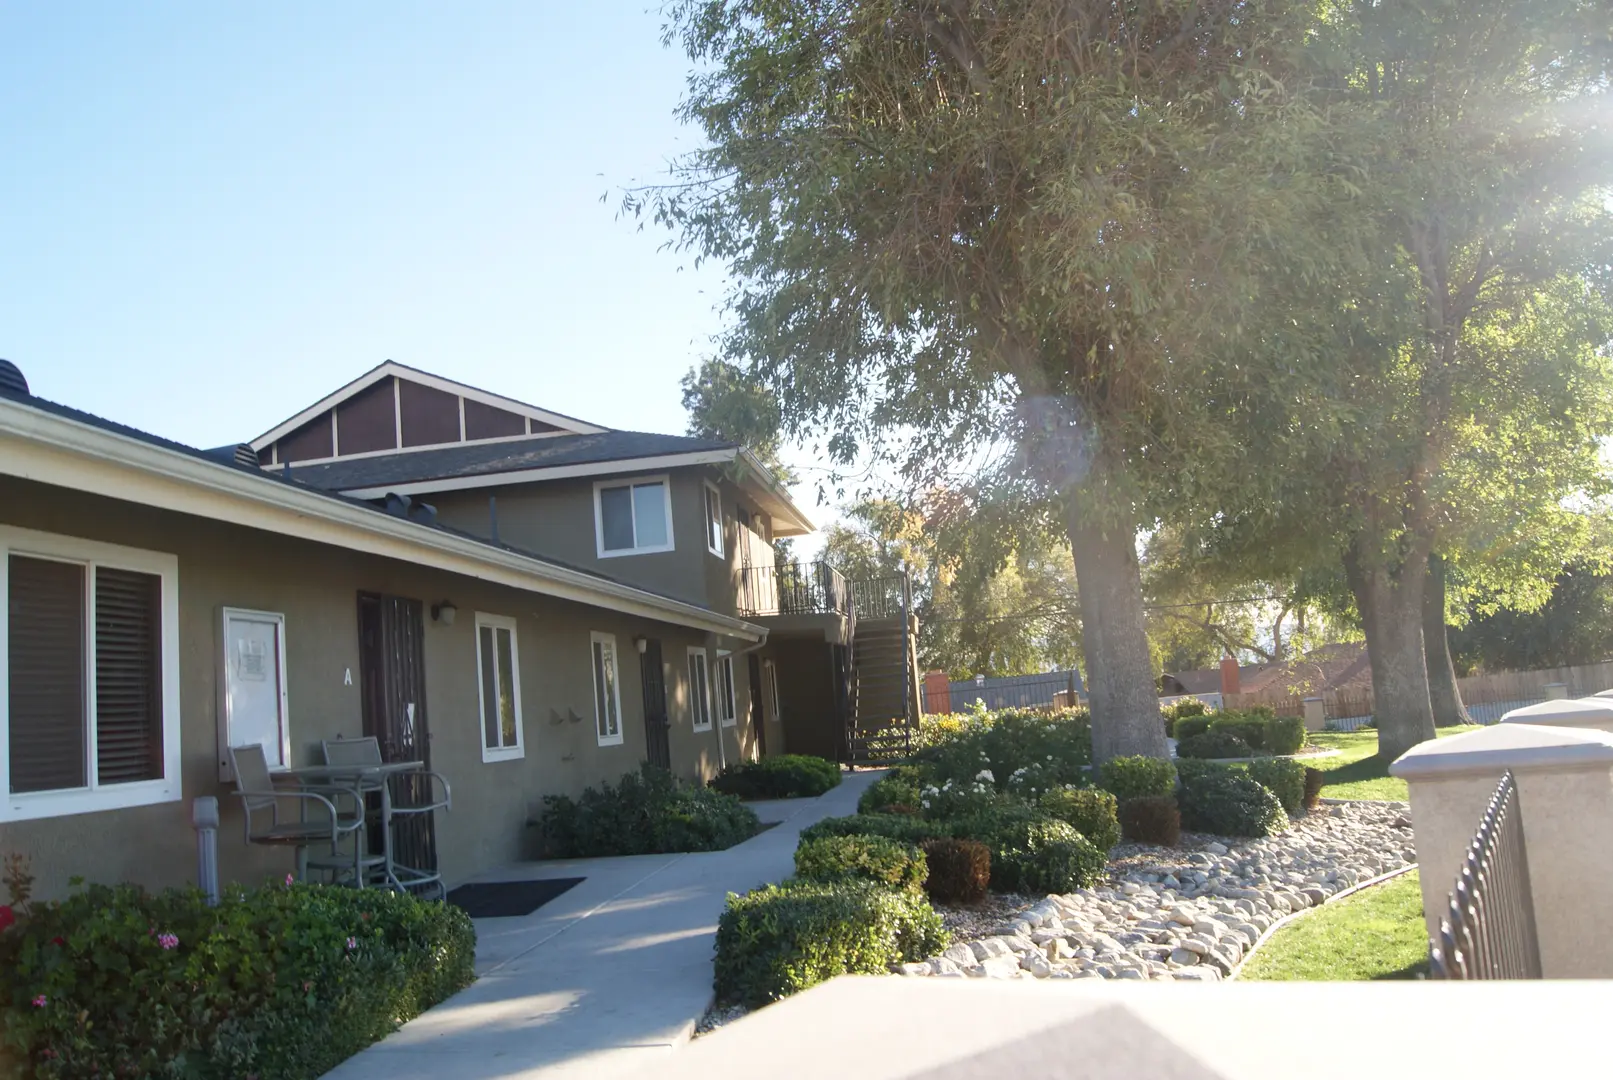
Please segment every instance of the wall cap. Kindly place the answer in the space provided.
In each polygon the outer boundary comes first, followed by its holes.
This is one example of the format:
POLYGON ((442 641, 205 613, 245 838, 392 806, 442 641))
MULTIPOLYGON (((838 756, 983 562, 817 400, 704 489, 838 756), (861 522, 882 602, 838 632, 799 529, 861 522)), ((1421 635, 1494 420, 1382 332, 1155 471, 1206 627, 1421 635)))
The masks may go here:
POLYGON ((1389 766, 1389 775, 1408 780, 1442 779, 1473 775, 1496 775, 1507 770, 1613 770, 1613 733, 1537 724, 1515 723, 1495 725, 1452 737, 1426 741, 1412 748, 1389 766))
POLYGON ((1501 723, 1574 727, 1605 728, 1613 725, 1613 700, 1606 698, 1582 698, 1549 700, 1511 710, 1502 716, 1501 723))

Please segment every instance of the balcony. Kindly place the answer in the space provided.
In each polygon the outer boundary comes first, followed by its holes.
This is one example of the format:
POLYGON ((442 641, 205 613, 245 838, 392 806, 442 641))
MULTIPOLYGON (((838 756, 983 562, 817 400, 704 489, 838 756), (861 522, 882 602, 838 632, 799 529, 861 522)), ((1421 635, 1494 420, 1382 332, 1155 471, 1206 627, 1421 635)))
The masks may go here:
POLYGON ((749 567, 741 570, 737 602, 739 615, 748 619, 780 616, 827 615, 873 619, 898 617, 903 608, 904 576, 898 573, 851 581, 827 561, 807 563, 784 563, 768 566, 749 567))

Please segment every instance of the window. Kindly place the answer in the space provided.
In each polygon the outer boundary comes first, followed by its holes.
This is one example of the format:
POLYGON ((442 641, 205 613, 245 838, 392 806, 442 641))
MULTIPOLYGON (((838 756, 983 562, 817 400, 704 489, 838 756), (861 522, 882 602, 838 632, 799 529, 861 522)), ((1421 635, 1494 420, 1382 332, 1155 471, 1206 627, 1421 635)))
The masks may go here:
POLYGON ((480 715, 482 735, 482 760, 492 762, 522 758, 524 754, 523 727, 521 722, 519 668, 516 623, 512 618, 478 612, 475 617, 478 663, 480 715))
POLYGON ((615 636, 594 631, 591 635, 593 681, 598 745, 622 745, 621 713, 618 657, 615 636))
POLYGON ((602 558, 674 550, 669 483, 667 476, 624 482, 601 482, 595 484, 596 535, 598 556, 602 558))
POLYGON ((735 695, 733 657, 727 653, 719 650, 716 664, 715 682, 716 709, 720 725, 727 727, 735 726, 737 716, 735 695))
POLYGON ((706 528, 706 543, 709 551, 720 558, 724 555, 724 530, 722 521, 720 492, 715 485, 705 482, 704 489, 706 528))
POLYGON ((703 647, 689 647, 688 658, 690 682, 690 706, 694 731, 709 731, 712 726, 710 684, 707 653, 703 647))
POLYGON ((0 648, 0 684, 5 690, 0 718, 0 782, 4 783, 0 821, 40 818, 173 801, 181 798, 176 557, 27 530, 0 527, 0 591, 6 595, 5 647, 0 648))

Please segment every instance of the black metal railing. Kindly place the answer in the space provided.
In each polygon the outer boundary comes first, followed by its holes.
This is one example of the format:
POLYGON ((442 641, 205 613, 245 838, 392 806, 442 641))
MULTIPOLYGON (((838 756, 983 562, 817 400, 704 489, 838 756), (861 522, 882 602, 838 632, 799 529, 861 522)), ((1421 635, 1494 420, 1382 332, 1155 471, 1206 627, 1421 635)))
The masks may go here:
POLYGON ((858 619, 897 618, 908 604, 904 592, 907 586, 907 577, 902 574, 890 574, 851 582, 854 607, 858 619))
POLYGON ((741 570, 738 599, 739 614, 743 617, 837 613, 850 614, 852 590, 844 576, 830 564, 819 561, 805 564, 789 563, 745 568, 741 570))
POLYGON ((1482 818, 1452 892, 1448 908, 1430 945, 1431 977, 1450 980, 1499 979, 1540 979, 1541 969, 1526 850, 1516 785, 1511 771, 1503 775, 1482 818))

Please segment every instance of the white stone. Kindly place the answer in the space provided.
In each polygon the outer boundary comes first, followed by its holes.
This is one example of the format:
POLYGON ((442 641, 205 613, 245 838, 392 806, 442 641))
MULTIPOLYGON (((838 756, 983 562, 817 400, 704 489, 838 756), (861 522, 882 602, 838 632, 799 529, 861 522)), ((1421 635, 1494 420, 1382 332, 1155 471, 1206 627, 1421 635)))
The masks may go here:
POLYGON ((968 944, 956 943, 946 949, 941 956, 963 969, 974 967, 979 964, 979 958, 968 944))
POLYGON ((1170 955, 1169 959, 1172 964, 1188 966, 1197 965, 1201 959, 1198 953, 1184 949, 1176 949, 1170 955))

